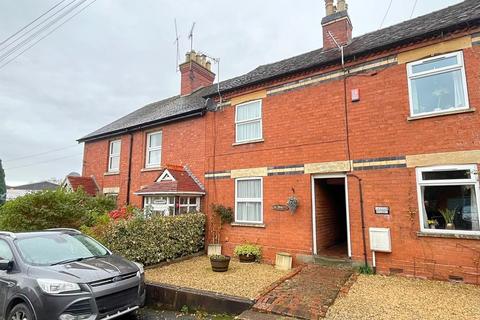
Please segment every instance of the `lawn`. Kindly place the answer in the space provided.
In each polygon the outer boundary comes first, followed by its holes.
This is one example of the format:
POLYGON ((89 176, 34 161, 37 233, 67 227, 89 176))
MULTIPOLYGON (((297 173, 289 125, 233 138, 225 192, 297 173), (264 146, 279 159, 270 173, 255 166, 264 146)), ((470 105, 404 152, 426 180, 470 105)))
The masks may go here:
POLYGON ((210 262, 208 256, 202 256, 161 267, 146 270, 146 280, 150 282, 162 283, 205 290, 220 293, 254 299, 265 288, 285 275, 289 272, 276 270, 273 266, 265 264, 255 263, 248 264, 240 263, 233 257, 228 271, 224 273, 218 273, 211 270, 210 262))
POLYGON ((480 319, 480 287, 477 286, 436 281, 421 280, 399 277, 372 276, 360 275, 357 281, 346 296, 339 296, 328 312, 326 319, 431 319, 440 320, 447 319, 451 320, 458 319, 480 319))

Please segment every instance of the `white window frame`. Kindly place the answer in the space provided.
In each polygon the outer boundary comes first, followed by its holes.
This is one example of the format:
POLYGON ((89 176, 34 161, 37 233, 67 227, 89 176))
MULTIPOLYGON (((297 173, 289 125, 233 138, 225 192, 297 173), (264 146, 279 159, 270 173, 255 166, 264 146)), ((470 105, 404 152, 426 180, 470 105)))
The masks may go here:
POLYGON ((238 143, 245 143, 254 141, 258 141, 263 139, 263 104, 261 98, 260 100, 256 100, 250 101, 236 105, 235 112, 235 142, 238 143), (261 136, 250 139, 239 140, 238 137, 238 126, 244 124, 253 123, 255 122, 259 122, 260 124, 260 135, 261 136), (260 107, 260 115, 259 117, 246 120, 238 121, 238 108, 249 104, 253 104, 254 103, 259 103, 260 107))
POLYGON ((463 54, 463 51, 456 52, 440 55, 433 57, 420 60, 413 62, 407 64, 407 75, 409 95, 410 111, 410 117, 420 117, 428 115, 433 115, 449 113, 456 111, 464 110, 468 110, 470 108, 469 103, 469 98, 463 54), (460 69, 462 76, 462 84, 464 89, 465 101, 465 107, 447 109, 445 110, 428 112, 414 113, 413 95, 412 84, 412 80, 440 74, 448 72, 456 71, 460 69), (458 63, 457 65, 440 68, 432 71, 425 71, 413 74, 413 67, 423 63, 441 58, 446 58, 456 56, 458 63))
POLYGON ((120 168, 120 164, 121 146, 121 139, 116 139, 118 140, 111 140, 109 143, 109 153, 108 168, 108 172, 119 172, 120 168), (113 168, 112 165, 112 159, 118 157, 119 160, 117 168, 113 168), (120 144, 119 145, 119 150, 117 155, 117 153, 113 153, 113 145, 116 143, 120 144))
POLYGON ((167 201, 165 205, 169 208, 170 211, 170 208, 173 208, 173 212, 171 215, 170 212, 167 214, 161 214, 164 216, 175 216, 176 214, 176 197, 171 195, 145 195, 144 198, 144 209, 148 206, 150 206, 153 212, 160 212, 156 210, 153 210, 153 202, 155 198, 163 198, 167 201), (171 198, 173 198, 173 202, 170 202, 171 198))
POLYGON ((156 132, 151 132, 147 134, 146 141, 146 156, 145 167, 148 168, 156 168, 161 167, 162 157, 163 137, 163 131, 154 131, 156 132), (157 135, 155 134, 160 134, 161 136, 161 143, 159 147, 158 146, 152 147, 150 145, 150 137, 153 135, 157 135), (153 163, 155 164, 150 163, 150 152, 155 151, 157 151, 160 150, 160 162, 158 163, 153 163))
POLYGON ((426 233, 462 234, 471 235, 480 235, 480 231, 468 230, 429 229, 425 227, 425 222, 424 218, 425 214, 424 209, 425 211, 421 187, 424 186, 455 186, 470 185, 474 186, 475 190, 477 206, 477 211, 480 204, 479 186, 478 175, 478 168, 476 164, 472 164, 470 165, 447 165, 424 167, 416 168, 416 173, 417 193, 421 232, 426 233), (460 179, 438 180, 423 180, 422 173, 425 172, 452 171, 455 170, 470 170, 471 174, 470 179, 460 179))
POLYGON ((259 225, 263 224, 264 217, 263 214, 263 178, 261 177, 248 177, 244 178, 236 178, 235 181, 235 223, 244 224, 259 224, 259 225), (260 202, 261 220, 257 221, 239 220, 237 216, 238 210, 238 202, 253 202, 257 203, 260 202), (258 201, 258 198, 238 198, 237 188, 238 186, 238 181, 244 181, 246 180, 259 180, 261 185, 261 190, 260 201, 258 201))
POLYGON ((180 214, 180 208, 187 208, 187 213, 185 214, 188 214, 191 207, 195 207, 195 209, 198 213, 200 210, 200 197, 190 196, 180 196, 179 199, 179 210, 178 214, 180 214), (188 203, 186 204, 182 204, 181 202, 181 198, 186 198, 188 199, 188 203), (195 199, 195 203, 190 203, 191 198, 195 199))

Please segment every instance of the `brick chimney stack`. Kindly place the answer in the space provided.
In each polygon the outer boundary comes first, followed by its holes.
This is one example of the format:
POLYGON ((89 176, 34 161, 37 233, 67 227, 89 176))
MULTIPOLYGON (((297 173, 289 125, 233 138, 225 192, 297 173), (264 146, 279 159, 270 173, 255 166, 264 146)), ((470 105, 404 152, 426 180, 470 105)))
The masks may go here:
POLYGON ((326 16, 322 19, 323 37, 323 46, 324 50, 332 49, 337 47, 330 34, 331 33, 339 45, 343 46, 349 44, 352 39, 352 33, 353 27, 348 12, 348 5, 345 0, 337 0, 337 4, 334 6, 334 0, 325 0, 326 16))
POLYGON ((215 78, 215 74, 211 70, 211 63, 204 54, 199 54, 192 50, 191 52, 186 53, 186 58, 184 63, 180 64, 179 68, 181 73, 181 94, 182 96, 190 94, 199 88, 208 86, 213 84, 215 78))

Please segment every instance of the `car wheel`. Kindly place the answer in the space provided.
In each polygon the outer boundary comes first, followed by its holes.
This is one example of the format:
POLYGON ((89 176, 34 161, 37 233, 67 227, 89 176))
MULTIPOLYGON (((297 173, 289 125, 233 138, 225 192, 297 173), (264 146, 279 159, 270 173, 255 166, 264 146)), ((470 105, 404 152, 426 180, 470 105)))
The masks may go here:
POLYGON ((13 307, 9 314, 7 318, 7 320, 34 320, 33 315, 33 314, 28 306, 22 303, 20 303, 13 307))

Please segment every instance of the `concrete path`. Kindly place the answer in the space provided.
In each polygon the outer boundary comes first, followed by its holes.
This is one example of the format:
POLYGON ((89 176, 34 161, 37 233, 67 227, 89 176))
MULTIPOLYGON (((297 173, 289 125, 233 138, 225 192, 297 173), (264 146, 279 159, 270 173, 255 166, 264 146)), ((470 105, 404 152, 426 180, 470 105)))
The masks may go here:
POLYGON ((351 269, 344 269, 314 265, 306 265, 301 271, 290 279, 286 280, 271 291, 260 298, 254 306, 252 310, 256 311, 303 319, 317 319, 325 316, 330 306, 334 301, 340 291, 350 278, 353 272, 351 269))

